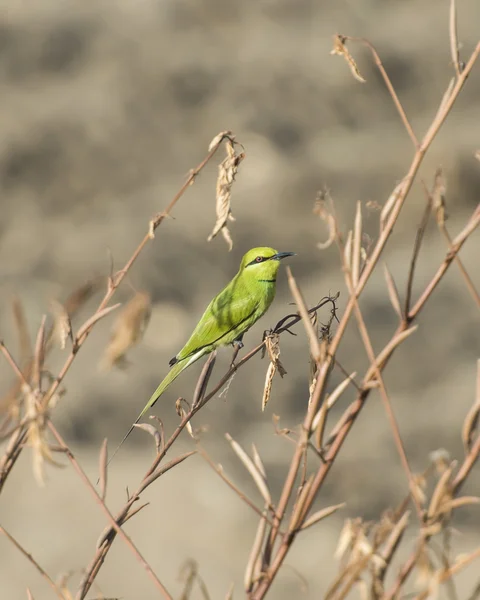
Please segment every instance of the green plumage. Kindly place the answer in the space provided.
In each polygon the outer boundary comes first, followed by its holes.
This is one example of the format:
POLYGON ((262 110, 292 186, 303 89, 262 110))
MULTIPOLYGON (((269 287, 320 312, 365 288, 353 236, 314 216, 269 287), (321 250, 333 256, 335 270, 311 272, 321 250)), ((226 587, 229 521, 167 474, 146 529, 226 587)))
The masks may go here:
POLYGON ((268 247, 253 248, 244 255, 238 273, 230 282, 209 304, 187 343, 170 362, 171 369, 157 388, 115 452, 113 457, 139 421, 183 370, 202 357, 208 354, 218 347, 241 341, 244 334, 268 309, 274 298, 276 290, 276 278, 281 259, 294 254, 290 252, 280 252, 268 247))

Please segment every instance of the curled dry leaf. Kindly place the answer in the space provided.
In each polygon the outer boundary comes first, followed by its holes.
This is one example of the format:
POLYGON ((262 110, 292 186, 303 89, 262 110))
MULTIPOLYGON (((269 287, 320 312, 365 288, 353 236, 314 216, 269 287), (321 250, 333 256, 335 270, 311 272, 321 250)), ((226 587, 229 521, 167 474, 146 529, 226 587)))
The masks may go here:
POLYGON ((340 34, 336 34, 333 39, 333 48, 330 53, 332 55, 336 55, 343 56, 347 63, 350 69, 352 74, 356 80, 362 83, 366 81, 360 73, 356 63, 346 46, 346 37, 340 34))
POLYGON ((213 138, 209 145, 208 150, 210 152, 215 148, 219 146, 219 144, 224 140, 222 139, 229 138, 234 139, 234 137, 232 131, 226 130, 221 132, 213 138))
POLYGON ((64 306, 60 302, 53 298, 50 302, 51 312, 54 318, 54 329, 53 334, 57 339, 61 349, 65 349, 67 338, 70 338, 73 344, 72 328, 70 318, 64 306))
POLYGON ((161 446, 161 434, 153 425, 149 424, 139 423, 135 423, 134 427, 144 430, 148 433, 154 438, 156 449, 157 454, 159 454, 161 446))
MULTIPOLYGON (((190 407, 187 402, 184 398, 178 398, 176 402, 176 411, 179 417, 183 420, 187 415, 187 413, 183 407, 183 404, 185 404, 190 412, 190 407)), ((188 432, 192 439, 196 439, 190 420, 186 424, 186 428, 188 432)))
POLYGON ((273 379, 276 372, 282 377, 287 373, 279 359, 280 351, 280 339, 278 334, 271 333, 266 336, 265 341, 265 347, 271 361, 267 370, 266 378, 262 400, 262 411, 264 411, 270 397, 273 379))
POLYGON ((229 246, 229 250, 233 249, 233 244, 228 227, 227 222, 235 220, 231 212, 231 191, 238 169, 240 163, 245 157, 244 153, 237 154, 235 148, 235 143, 232 137, 227 139, 226 146, 227 156, 219 166, 219 170, 216 187, 216 214, 217 218, 212 232, 206 240, 211 241, 221 231, 224 238, 229 246))
POLYGON ((116 319, 112 329, 112 333, 109 345, 106 349, 102 361, 102 366, 108 369, 114 366, 121 368, 125 368, 128 364, 126 354, 129 349, 140 342, 148 325, 151 313, 151 301, 150 294, 145 291, 139 291, 133 297, 125 306, 116 319))
POLYGON ((317 243, 317 247, 322 250, 327 248, 332 245, 336 238, 336 225, 335 218, 331 211, 327 206, 327 204, 331 204, 332 201, 328 190, 323 190, 318 193, 313 210, 313 213, 326 223, 328 231, 328 237, 326 241, 317 243))

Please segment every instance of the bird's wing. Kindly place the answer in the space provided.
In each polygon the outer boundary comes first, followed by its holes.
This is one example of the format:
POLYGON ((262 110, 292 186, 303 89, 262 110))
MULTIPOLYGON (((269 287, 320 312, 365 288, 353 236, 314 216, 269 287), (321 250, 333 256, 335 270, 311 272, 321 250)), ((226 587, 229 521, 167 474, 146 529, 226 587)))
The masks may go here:
POLYGON ((259 298, 250 291, 245 289, 241 282, 235 277, 224 289, 221 293, 211 301, 188 341, 175 358, 175 362, 185 359, 206 346, 216 346, 230 343, 243 333, 256 319, 256 314, 259 309, 259 298))

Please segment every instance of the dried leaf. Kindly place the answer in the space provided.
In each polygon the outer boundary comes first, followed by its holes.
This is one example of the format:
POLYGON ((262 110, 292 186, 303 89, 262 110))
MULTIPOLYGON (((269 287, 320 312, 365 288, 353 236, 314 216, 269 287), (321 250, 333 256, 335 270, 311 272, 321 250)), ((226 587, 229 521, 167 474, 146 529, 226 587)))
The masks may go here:
POLYGON ((387 284, 390 301, 395 311, 401 320, 403 318, 401 306, 398 291, 394 280, 386 264, 384 264, 384 272, 387 284))
POLYGON ((454 509, 461 507, 480 503, 480 498, 473 496, 465 496, 450 500, 443 504, 441 508, 441 512, 449 512, 454 509))
POLYGON ((27 391, 25 398, 26 416, 29 421, 27 436, 28 445, 32 448, 33 472, 38 485, 42 487, 45 485, 44 463, 48 462, 53 465, 59 467, 64 466, 53 460, 49 445, 46 436, 46 420, 44 412, 38 408, 40 396, 38 392, 32 391, 27 391))
POLYGON ((305 302, 294 277, 293 276, 290 267, 286 267, 287 273, 288 281, 291 292, 296 304, 307 334, 309 341, 310 349, 310 353, 316 362, 321 363, 322 354, 317 334, 311 322, 305 302))
POLYGON ((442 227, 444 226, 446 218, 445 208, 446 186, 446 182, 442 168, 438 168, 435 174, 434 182, 431 194, 431 196, 433 203, 433 208, 436 213, 437 223, 442 227))
POLYGON ((227 137, 232 139, 233 141, 234 137, 232 131, 227 130, 221 132, 213 138, 209 145, 208 150, 210 152, 216 147, 227 137))
POLYGON ((265 479, 266 479, 266 470, 264 464, 256 447, 252 442, 252 451, 254 463, 257 468, 265 479))
POLYGON ((106 496, 107 484, 107 475, 108 455, 107 438, 105 438, 102 444, 99 455, 99 482, 100 490, 99 495, 104 502, 106 496))
POLYGON ((231 212, 231 191, 240 163, 245 157, 244 153, 237 154, 235 148, 233 139, 229 138, 226 143, 226 148, 227 156, 219 166, 219 170, 216 187, 216 214, 217 218, 212 232, 206 240, 211 241, 221 231, 224 238, 229 246, 230 251, 233 247, 233 243, 231 239, 227 223, 235 220, 231 212))
MULTIPOLYGON (((184 398, 179 398, 176 402, 176 411, 179 417, 182 419, 186 418, 187 413, 183 407, 184 403, 190 411, 190 407, 184 398)), ((186 424, 186 428, 190 436, 195 440, 196 438, 190 420, 186 424)))
POLYGON ((468 412, 463 424, 462 429, 462 439, 464 446, 465 454, 469 453, 472 447, 474 439, 478 434, 478 430, 480 419, 480 403, 475 403, 468 412))
POLYGON ((113 326, 110 342, 106 349, 101 363, 103 368, 109 369, 115 366, 121 368, 125 368, 128 363, 126 359, 126 355, 127 351, 140 342, 148 325, 151 314, 151 298, 149 293, 145 291, 140 291, 135 294, 118 315, 113 326))
POLYGON ((157 455, 159 454, 162 442, 160 432, 151 424, 138 423, 133 426, 148 432, 154 439, 156 448, 157 455))
POLYGON ((34 598, 29 588, 27 586, 26 590, 27 594, 27 599, 30 600, 34 600, 34 598))
POLYGON ((334 243, 336 236, 336 223, 335 218, 331 211, 327 207, 327 203, 331 204, 332 202, 329 191, 325 189, 319 192, 316 199, 313 211, 313 213, 320 217, 325 223, 328 229, 328 237, 326 241, 317 243, 317 247, 322 250, 327 248, 334 243))
POLYGON ((344 248, 343 257, 344 264, 344 268, 347 274, 351 273, 352 263, 352 242, 353 234, 352 230, 349 230, 344 248))
MULTIPOLYGON (((265 535, 266 526, 267 522, 265 518, 260 518, 255 537, 246 566, 244 577, 244 587, 247 594, 251 591, 256 580, 259 574, 257 571, 258 559, 259 559, 265 535)), ((261 514, 266 518, 268 514, 268 509, 265 509, 261 514)))
POLYGON ((358 201, 356 211, 354 226, 353 243, 352 270, 352 281, 354 289, 357 286, 360 275, 361 255, 362 227, 362 221, 361 202, 358 201))
POLYGON ((385 228, 386 222, 397 201, 401 196, 408 180, 405 177, 394 189, 382 209, 380 216, 380 229, 382 230, 385 228))
POLYGON ((431 498, 430 505, 427 512, 427 516, 430 520, 436 518, 442 503, 451 499, 451 494, 452 490, 451 485, 450 478, 456 465, 456 461, 453 461, 447 470, 445 470, 438 481, 431 498))
POLYGON ((68 314, 63 305, 54 298, 50 302, 51 309, 54 319, 54 330, 53 334, 58 340, 61 350, 65 349, 67 338, 70 338, 73 345, 73 338, 71 322, 68 314))
POLYGON ((343 56, 347 63, 350 69, 352 74, 357 81, 362 82, 367 82, 360 73, 355 61, 351 55, 345 44, 346 38, 340 34, 336 34, 333 39, 333 48, 330 53, 332 55, 336 55, 343 56))
POLYGON ((265 501, 268 506, 272 505, 271 496, 266 479, 242 447, 227 433, 225 436, 230 443, 234 451, 240 459, 250 474, 265 501))
POLYGON ((302 519, 307 498, 311 490, 314 478, 311 474, 300 489, 296 502, 293 508, 291 517, 289 525, 289 531, 295 531, 300 524, 302 519))
POLYGON ((37 336, 35 347, 32 375, 32 387, 36 390, 41 391, 42 383, 42 373, 44 365, 45 355, 45 333, 46 315, 43 315, 37 336))
POLYGON ((276 372, 278 372, 282 378, 287 373, 279 359, 280 351, 280 339, 278 334, 268 334, 265 339, 265 348, 269 355, 271 361, 268 367, 266 377, 262 399, 262 411, 264 411, 270 397, 273 379, 276 372))
POLYGON ((303 530, 313 525, 326 518, 340 509, 345 507, 347 503, 343 503, 331 506, 316 512, 307 519, 305 521, 301 528, 303 530))

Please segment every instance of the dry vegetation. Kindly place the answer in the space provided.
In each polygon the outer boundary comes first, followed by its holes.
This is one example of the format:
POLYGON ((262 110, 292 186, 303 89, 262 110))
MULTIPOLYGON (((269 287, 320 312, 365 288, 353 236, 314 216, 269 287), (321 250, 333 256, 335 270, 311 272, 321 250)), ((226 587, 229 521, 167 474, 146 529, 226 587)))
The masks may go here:
MULTIPOLYGON (((341 223, 329 191, 320 192, 313 212, 325 222, 329 234, 319 247, 336 246, 348 296, 343 309, 338 308, 338 295, 334 294, 309 307, 290 268, 287 279, 295 306, 264 338, 262 342, 235 355, 231 366, 220 379, 213 368, 217 357, 213 353, 204 365, 192 396, 177 400, 178 423, 171 431, 158 417, 140 426, 152 436, 157 454, 121 507, 114 510, 108 500, 107 444, 105 440, 99 454, 99 483, 90 477, 51 418, 65 397, 64 382, 79 353, 88 352, 90 332, 113 311, 118 312, 104 357, 105 367, 125 366, 127 350, 141 341, 151 313, 151 295, 142 289, 122 308, 112 302, 119 287, 125 284, 136 261, 149 244, 161 244, 162 226, 207 164, 215 160, 226 143, 227 157, 220 162, 217 184, 217 219, 210 239, 220 232, 230 246, 233 238, 226 225, 231 218, 230 201, 238 166, 245 155, 230 131, 215 136, 203 161, 193 169, 164 211, 145 224, 145 235, 121 269, 112 268, 108 279, 93 279, 73 292, 65 302, 52 301, 53 325, 49 328, 45 317, 32 345, 21 298, 14 298, 13 312, 19 352, 14 354, 9 341, 1 342, 2 354, 16 376, 16 383, 1 400, 4 417, 1 425, 0 494, 11 478, 23 453, 31 454, 34 474, 39 485, 45 485, 45 471, 68 462, 105 519, 89 561, 74 586, 73 579, 49 574, 42 568, 42 557, 30 552, 28 539, 19 540, 1 526, 0 531, 48 582, 52 595, 64 600, 111 597, 107 588, 99 592, 94 584, 114 544, 124 544, 152 583, 151 597, 210 598, 208 578, 202 576, 200 557, 193 556, 183 572, 183 590, 177 595, 166 589, 163 573, 144 557, 135 542, 135 519, 149 504, 146 491, 168 472, 198 455, 259 519, 244 569, 244 592, 238 584, 225 592, 224 597, 257 600, 268 596, 288 557, 308 528, 321 528, 350 502, 348 496, 328 507, 323 499, 325 481, 333 476, 346 439, 357 426, 358 417, 374 393, 382 400, 375 410, 384 410, 404 474, 404 499, 397 505, 388 507, 375 522, 350 517, 336 533, 339 570, 331 578, 322 597, 333 600, 349 597, 393 599, 409 596, 421 599, 437 596, 440 589, 448 598, 457 599, 456 578, 472 563, 480 564, 480 539, 474 551, 452 550, 452 520, 457 511, 478 511, 479 496, 463 491, 480 454, 480 362, 476 387, 471 381, 472 408, 464 415, 461 437, 465 453, 453 461, 446 452, 436 452, 421 472, 412 470, 384 376, 405 341, 416 334, 418 317, 428 310, 433 294, 450 269, 458 269, 471 300, 480 311, 480 299, 473 276, 461 260, 460 251, 480 224, 480 205, 476 205, 456 235, 451 235, 444 213, 456 210, 447 206, 445 175, 439 166, 432 182, 421 182, 416 174, 440 129, 449 116, 480 54, 480 41, 463 63, 458 50, 455 5, 452 1, 450 19, 452 76, 426 134, 418 136, 373 45, 368 40, 336 35, 332 53, 343 57, 357 81, 365 81, 353 57, 361 45, 368 48, 413 145, 410 165, 385 202, 375 208, 376 236, 365 234, 364 218, 371 208, 358 201, 352 225, 341 223), (277 420, 273 433, 292 449, 281 486, 272 485, 261 454, 255 445, 249 451, 227 434, 233 452, 251 477, 263 502, 259 502, 229 477, 203 444, 203 430, 194 426, 191 419, 233 379, 241 386, 244 365, 261 352, 268 360, 264 390, 256 390, 262 407, 277 403, 275 378, 286 371, 280 361, 280 349, 288 346, 291 332, 302 336, 310 354, 308 394, 299 388, 294 398, 305 410, 300 424, 287 427, 277 420), (423 191, 425 208, 422 220, 401 231, 406 247, 413 237, 406 286, 401 286, 384 262, 392 232, 414 185, 423 191), (375 349, 360 301, 369 279, 380 274, 384 279, 384 293, 398 321, 379 351, 375 349), (446 248, 431 279, 415 295, 417 266, 428 225, 435 221, 446 248), (355 322, 368 365, 342 362, 342 344, 349 323, 355 322), (77 314, 99 289, 105 292, 95 312, 79 326, 77 314), (55 345, 66 349, 66 358, 58 371, 52 372, 48 358, 55 345), (333 409, 346 392, 353 392, 353 398, 339 415, 333 409), (178 443, 184 429, 190 434, 190 449, 183 453, 178 443), (331 384, 331 373, 342 376, 339 383, 331 384), (132 518, 128 535, 122 526, 132 518), (322 307, 328 316, 321 323, 322 307)), ((478 582, 470 598, 478 597, 480 586, 478 582)), ((36 598, 35 590, 26 590, 27 597, 36 598)), ((362 495, 362 485, 354 493, 362 495)))

